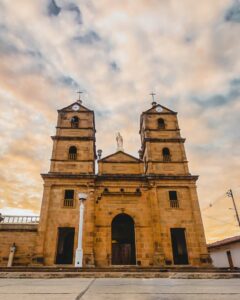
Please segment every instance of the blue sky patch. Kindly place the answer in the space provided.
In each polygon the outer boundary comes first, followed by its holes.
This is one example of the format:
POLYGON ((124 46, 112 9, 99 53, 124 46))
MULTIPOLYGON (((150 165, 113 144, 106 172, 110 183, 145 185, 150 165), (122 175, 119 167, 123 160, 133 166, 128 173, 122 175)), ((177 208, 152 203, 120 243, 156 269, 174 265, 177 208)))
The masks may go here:
POLYGON ((235 1, 233 5, 230 7, 225 16, 225 20, 228 22, 235 22, 240 23, 240 4, 239 0, 238 0, 236 1, 235 1))
POLYGON ((93 44, 100 41, 101 39, 100 37, 95 31, 91 30, 85 34, 80 36, 80 35, 74 38, 74 40, 79 42, 79 43, 92 45, 93 44))
POLYGON ((55 0, 50 0, 49 4, 48 5, 48 14, 51 16, 58 16, 61 10, 61 8, 56 4, 55 0))

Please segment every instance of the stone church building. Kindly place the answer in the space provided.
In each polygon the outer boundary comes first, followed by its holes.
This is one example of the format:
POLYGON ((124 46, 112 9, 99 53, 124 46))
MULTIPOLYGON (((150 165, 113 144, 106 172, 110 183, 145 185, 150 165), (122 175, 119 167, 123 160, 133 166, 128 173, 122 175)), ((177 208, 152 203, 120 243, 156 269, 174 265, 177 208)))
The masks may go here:
POLYGON ((44 183, 44 188, 40 219, 36 224, 25 222, 19 223, 2 221, 0 225, 0 265, 6 265, 8 259, 10 246, 15 242, 16 248, 13 265, 74 265, 76 248, 78 243, 79 219, 79 204, 78 193, 84 193, 88 196, 84 204, 83 235, 83 266, 107 267, 117 265, 156 266, 209 266, 209 257, 206 244, 196 188, 197 176, 190 174, 184 147, 185 139, 181 137, 176 112, 154 102, 151 108, 140 115, 140 130, 141 148, 137 158, 121 150, 121 136, 119 136, 119 151, 101 159, 101 151, 96 151, 95 126, 94 112, 82 105, 80 100, 58 111, 58 118, 55 136, 52 136, 53 144, 50 171, 42 176, 44 183))

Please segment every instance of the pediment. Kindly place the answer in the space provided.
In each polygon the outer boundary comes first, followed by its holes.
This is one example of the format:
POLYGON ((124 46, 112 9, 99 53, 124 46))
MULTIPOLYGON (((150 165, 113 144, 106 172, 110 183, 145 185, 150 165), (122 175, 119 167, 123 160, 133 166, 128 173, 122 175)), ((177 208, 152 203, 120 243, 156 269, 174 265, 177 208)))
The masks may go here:
POLYGON ((162 105, 159 104, 155 105, 153 107, 143 113, 160 113, 158 114, 164 113, 177 114, 177 113, 162 105))
POLYGON ((91 112, 91 110, 90 110, 77 101, 71 104, 66 107, 65 107, 61 109, 57 111, 59 112, 85 112, 83 111, 87 112, 91 112), (78 110, 74 110, 73 107, 76 106, 74 107, 79 106, 79 109, 78 110))
POLYGON ((130 163, 128 162, 136 163, 140 163, 141 161, 140 159, 136 158, 133 156, 122 151, 118 151, 118 152, 112 154, 106 157, 101 159, 100 161, 105 162, 120 162, 124 163, 125 162, 130 163))

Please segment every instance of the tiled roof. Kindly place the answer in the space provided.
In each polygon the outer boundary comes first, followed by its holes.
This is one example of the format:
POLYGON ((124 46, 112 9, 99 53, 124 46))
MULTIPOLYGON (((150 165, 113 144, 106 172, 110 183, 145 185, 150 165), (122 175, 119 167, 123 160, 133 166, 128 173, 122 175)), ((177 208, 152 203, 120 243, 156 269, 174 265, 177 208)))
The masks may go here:
POLYGON ((208 249, 215 248, 226 245, 238 242, 240 242, 240 235, 239 235, 237 236, 236 236, 228 238, 218 241, 215 242, 207 245, 208 247, 208 249))

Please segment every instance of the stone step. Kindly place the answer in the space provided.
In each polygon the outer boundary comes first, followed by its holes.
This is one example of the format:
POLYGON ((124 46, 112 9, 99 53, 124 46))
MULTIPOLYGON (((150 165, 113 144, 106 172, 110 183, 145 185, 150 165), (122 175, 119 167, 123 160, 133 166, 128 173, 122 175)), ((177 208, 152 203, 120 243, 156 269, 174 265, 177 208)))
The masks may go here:
POLYGON ((198 273, 196 272, 105 272, 60 272, 55 272, 0 272, 0 278, 9 278, 7 279, 16 278, 29 278, 33 279, 68 278, 158 278, 181 279, 223 279, 240 278, 240 273, 228 272, 215 273, 203 272, 198 273))
POLYGON ((153 268, 102 268, 83 268, 63 267, 9 267, 0 267, 0 272, 51 272, 145 272, 143 271, 152 272, 165 272, 169 271, 167 269, 153 268))
POLYGON ((235 269, 231 270, 226 268, 204 268, 182 267, 161 268, 157 267, 146 267, 126 266, 108 267, 102 268, 98 267, 90 268, 77 268, 70 266, 69 267, 63 266, 64 267, 56 266, 49 267, 47 266, 27 266, 23 267, 17 266, 11 267, 0 267, 0 272, 4 272, 11 273, 17 272, 22 273, 20 272, 29 273, 27 272, 36 273, 40 272, 49 273, 107 273, 164 273, 172 272, 183 273, 230 273, 240 273, 240 269, 235 269))

